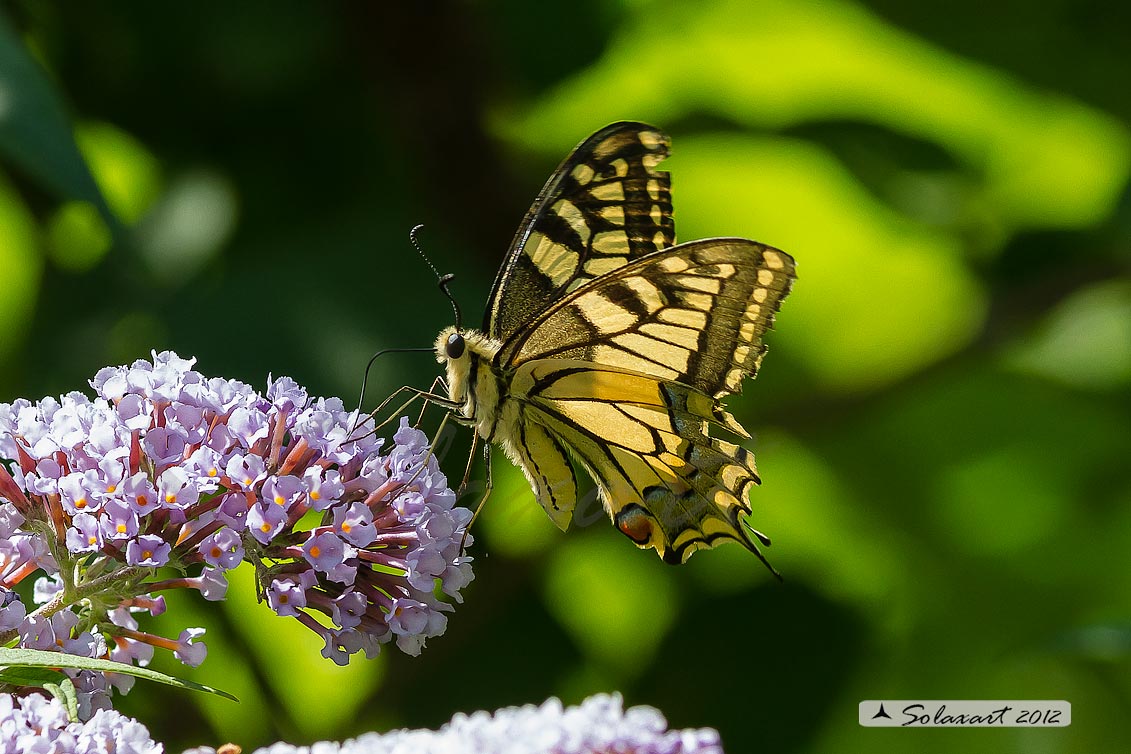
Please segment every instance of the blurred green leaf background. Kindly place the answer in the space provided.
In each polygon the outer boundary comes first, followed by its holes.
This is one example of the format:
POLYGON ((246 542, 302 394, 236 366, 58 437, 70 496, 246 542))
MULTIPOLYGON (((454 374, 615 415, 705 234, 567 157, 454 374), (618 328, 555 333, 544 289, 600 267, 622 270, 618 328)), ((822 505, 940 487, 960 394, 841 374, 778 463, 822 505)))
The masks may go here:
MULTIPOLYGON (((1131 58, 1125 44, 1131 13, 1123 3, 848 0, 337 3, 60 3, 6 0, 0 19, 0 400, 80 390, 98 369, 167 349, 198 357, 199 370, 263 385, 269 373, 289 375, 321 394, 355 397, 365 362, 377 348, 428 345, 452 314, 406 236, 413 225, 474 319, 519 220, 546 176, 574 143, 614 119, 646 119, 673 135, 672 175, 679 239, 741 234, 788 250, 799 262, 799 281, 781 314, 761 376, 729 404, 755 436, 764 485, 753 493, 754 523, 776 541, 768 554, 786 580, 780 585, 737 546, 700 554, 678 569, 632 547, 592 509, 569 535, 558 534, 504 459, 495 467, 497 488, 475 533, 476 579, 443 635, 415 659, 393 652, 339 669, 321 658, 314 634, 256 604, 250 578, 237 579, 222 606, 180 596, 158 625, 173 636, 185 625, 206 625, 209 659, 191 678, 239 694, 242 704, 141 685, 120 702, 174 752, 188 745, 313 740, 405 726, 438 726, 455 712, 622 690, 628 703, 657 705, 675 726, 717 727, 729 752, 1060 752, 1131 751, 1131 195, 1131 58), (865 698, 1069 699, 1074 723, 1063 729, 889 731, 859 728, 856 703, 865 698)), ((427 355, 384 357, 371 399, 406 383, 426 388, 437 371, 427 355)), ((463 435, 445 461, 450 477, 462 473, 463 435)))

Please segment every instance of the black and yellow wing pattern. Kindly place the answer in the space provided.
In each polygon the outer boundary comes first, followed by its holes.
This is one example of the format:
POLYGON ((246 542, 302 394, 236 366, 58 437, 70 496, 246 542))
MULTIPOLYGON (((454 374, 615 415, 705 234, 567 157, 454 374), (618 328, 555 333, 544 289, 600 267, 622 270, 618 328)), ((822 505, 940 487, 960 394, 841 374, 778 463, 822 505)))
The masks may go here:
POLYGON ((621 122, 601 129, 576 148, 553 173, 519 227, 506 259, 495 280, 484 322, 484 331, 495 340, 506 340, 537 318, 540 313, 566 293, 641 256, 674 245, 675 234, 668 173, 654 169, 669 153, 670 141, 663 132, 640 123, 621 122))
POLYGON ((602 129, 580 145, 551 177, 520 228, 493 290, 484 333, 446 329, 437 342, 438 357, 448 365, 449 391, 486 441, 499 443, 523 471, 548 515, 563 529, 569 525, 579 492, 571 457, 595 480, 602 502, 616 526, 639 546, 654 548, 667 562, 682 563, 694 551, 727 540, 736 540, 761 557, 755 541, 769 541, 746 524, 749 488, 759 482, 752 454, 742 446, 712 435, 719 428, 745 439, 748 435, 720 402, 756 373, 766 349, 763 339, 795 277, 794 259, 778 249, 741 238, 716 238, 675 245, 668 175, 655 169, 670 147, 667 135, 641 123, 617 123, 602 129))

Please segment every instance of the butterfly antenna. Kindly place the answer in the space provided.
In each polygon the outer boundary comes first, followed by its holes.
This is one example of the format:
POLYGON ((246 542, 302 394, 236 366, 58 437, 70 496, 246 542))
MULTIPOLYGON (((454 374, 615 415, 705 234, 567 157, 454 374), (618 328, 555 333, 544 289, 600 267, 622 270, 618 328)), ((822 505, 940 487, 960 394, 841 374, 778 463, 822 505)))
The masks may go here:
POLYGON ((455 275, 450 273, 441 275, 438 270, 428 257, 422 248, 417 237, 420 230, 425 226, 418 224, 410 230, 409 238, 411 243, 432 270, 438 279, 440 289, 452 304, 455 318, 455 326, 457 331, 462 331, 461 313, 454 297, 448 287, 448 283, 454 279, 455 275))

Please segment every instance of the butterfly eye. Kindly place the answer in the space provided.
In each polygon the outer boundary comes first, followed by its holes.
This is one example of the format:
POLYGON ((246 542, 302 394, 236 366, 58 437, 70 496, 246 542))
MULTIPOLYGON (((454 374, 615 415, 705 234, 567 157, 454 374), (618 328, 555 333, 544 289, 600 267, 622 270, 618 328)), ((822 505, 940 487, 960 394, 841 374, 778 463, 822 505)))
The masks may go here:
POLYGON ((457 333, 453 333, 448 339, 446 345, 446 352, 449 359, 458 359, 464 354, 465 348, 465 340, 461 334, 457 333))

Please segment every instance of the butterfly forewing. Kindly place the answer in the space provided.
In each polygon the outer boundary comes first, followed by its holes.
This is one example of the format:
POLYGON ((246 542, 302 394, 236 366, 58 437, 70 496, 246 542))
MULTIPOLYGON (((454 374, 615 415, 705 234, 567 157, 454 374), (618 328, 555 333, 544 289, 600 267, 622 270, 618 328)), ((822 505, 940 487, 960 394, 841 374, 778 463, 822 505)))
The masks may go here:
POLYGON ((541 312, 565 294, 644 255, 674 245, 674 234, 669 175, 655 168, 669 153, 669 139, 663 132, 641 123, 624 122, 606 126, 577 147, 552 175, 522 223, 496 280, 488 306, 485 329, 495 339, 506 340, 536 319, 541 312))
POLYGON ((628 369, 688 385, 716 399, 739 390, 743 378, 755 374, 765 350, 762 338, 795 277, 793 258, 778 250, 742 238, 699 240, 648 255, 574 292, 542 315, 537 322, 503 348, 499 360, 510 367, 535 358, 568 358, 628 369))

